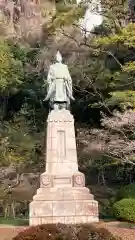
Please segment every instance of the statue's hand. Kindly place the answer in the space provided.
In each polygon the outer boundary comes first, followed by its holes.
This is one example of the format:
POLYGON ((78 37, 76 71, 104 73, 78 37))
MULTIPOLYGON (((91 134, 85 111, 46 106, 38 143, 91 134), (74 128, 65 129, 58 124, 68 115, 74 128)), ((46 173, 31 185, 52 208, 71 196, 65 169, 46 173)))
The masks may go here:
POLYGON ((48 101, 49 100, 47 96, 43 101, 48 101))
POLYGON ((74 102, 75 98, 72 96, 71 97, 71 98, 74 102))

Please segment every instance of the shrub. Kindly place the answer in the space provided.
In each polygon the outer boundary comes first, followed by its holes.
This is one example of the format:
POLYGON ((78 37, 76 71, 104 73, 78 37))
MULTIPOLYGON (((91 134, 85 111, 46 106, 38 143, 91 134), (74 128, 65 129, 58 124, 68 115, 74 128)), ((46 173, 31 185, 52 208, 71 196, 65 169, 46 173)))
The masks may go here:
POLYGON ((103 199, 103 201, 99 201, 99 210, 100 218, 105 219, 113 219, 114 215, 113 214, 112 206, 113 206, 114 201, 111 197, 111 199, 107 200, 109 199, 103 199))
POLYGON ((48 224, 44 225, 41 225, 33 227, 31 227, 27 229, 22 232, 20 232, 17 236, 12 239, 15 240, 94 240, 116 240, 120 239, 113 236, 108 230, 103 228, 99 228, 93 225, 87 224, 78 225, 74 225, 56 224, 48 224))
POLYGON ((15 237, 14 236, 13 240, 52 240, 57 239, 56 237, 58 236, 60 232, 57 226, 58 225, 48 224, 47 225, 43 225, 35 226, 29 228, 21 232, 15 237))
POLYGON ((133 183, 128 185, 127 185, 123 187, 118 191, 117 196, 116 195, 117 200, 120 200, 124 198, 135 198, 135 184, 133 183))
POLYGON ((75 239, 80 240, 118 240, 118 239, 120 240, 120 238, 114 237, 108 230, 104 228, 100 228, 95 226, 91 224, 92 225, 88 224, 84 224, 79 226, 78 225, 79 231, 77 231, 77 238, 75 239))
POLYGON ((117 219, 124 220, 131 222, 135 222, 135 199, 134 199, 126 198, 128 199, 123 199, 117 202, 113 205, 114 215, 115 215, 117 219))

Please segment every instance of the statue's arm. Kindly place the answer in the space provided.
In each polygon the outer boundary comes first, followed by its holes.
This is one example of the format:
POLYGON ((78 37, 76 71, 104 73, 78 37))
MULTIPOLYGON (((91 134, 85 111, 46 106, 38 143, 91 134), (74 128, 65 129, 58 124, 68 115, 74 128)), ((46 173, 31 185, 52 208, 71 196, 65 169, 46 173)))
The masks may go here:
POLYGON ((72 79, 68 69, 68 66, 66 66, 67 72, 67 79, 72 85, 72 79))
POLYGON ((43 100, 45 101, 49 100, 52 94, 53 90, 53 84, 54 86, 53 81, 53 72, 51 67, 50 67, 47 78, 47 95, 45 99, 43 100))
POLYGON ((53 73, 51 65, 48 73, 47 80, 48 85, 50 85, 53 79, 53 73))
POLYGON ((48 87, 47 88, 47 90, 48 90, 51 83, 52 75, 51 71, 52 73, 51 69, 51 67, 48 72, 47 79, 44 80, 44 86, 48 87))
POLYGON ((67 76, 66 77, 68 89, 70 97, 72 100, 75 100, 73 96, 72 83, 72 79, 67 66, 66 65, 67 71, 67 76))

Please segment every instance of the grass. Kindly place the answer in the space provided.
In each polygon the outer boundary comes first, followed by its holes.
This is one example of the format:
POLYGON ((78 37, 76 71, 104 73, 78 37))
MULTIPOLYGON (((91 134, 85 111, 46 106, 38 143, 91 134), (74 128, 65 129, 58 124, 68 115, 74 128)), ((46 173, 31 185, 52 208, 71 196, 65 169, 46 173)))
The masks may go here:
POLYGON ((28 219, 18 218, 8 218, 0 217, 0 224, 6 225, 19 226, 28 226, 29 224, 29 220, 28 219))

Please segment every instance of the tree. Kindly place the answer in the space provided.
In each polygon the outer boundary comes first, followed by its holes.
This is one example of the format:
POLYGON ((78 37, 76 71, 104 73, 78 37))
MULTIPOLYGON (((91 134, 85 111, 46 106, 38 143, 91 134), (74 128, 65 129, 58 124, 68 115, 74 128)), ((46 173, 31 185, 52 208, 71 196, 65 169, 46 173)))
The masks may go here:
MULTIPOLYGON (((109 2, 104 1, 102 4, 102 10, 100 13, 104 15, 105 19, 102 25, 93 32, 93 34, 86 38, 77 38, 66 32, 63 26, 62 32, 65 37, 71 41, 76 43, 76 47, 75 51, 78 53, 77 58, 69 61, 69 63, 74 81, 74 88, 77 99, 80 103, 80 98, 84 108, 87 104, 91 109, 97 108, 100 112, 108 112, 112 127, 114 122, 118 122, 119 121, 115 115, 111 118, 110 117, 113 113, 114 109, 127 111, 128 108, 134 109, 134 39, 134 29, 135 25, 133 23, 126 25, 125 13, 127 15, 128 8, 124 1, 118 4, 117 12, 116 9, 116 2, 113 1, 109 2), (107 28, 105 28, 105 24, 108 24, 107 28)), ((105 128, 101 130, 102 135, 104 131, 105 136, 103 141, 104 149, 101 150, 111 158, 119 160, 123 162, 125 161, 134 165, 133 161, 134 149, 133 141, 130 140, 130 135, 133 129, 128 121, 128 132, 125 127, 121 129, 120 125, 115 131, 106 128, 108 120, 103 118, 104 125, 101 126, 105 128), (127 138, 124 138, 125 134, 127 138), (114 145, 110 145, 114 142, 114 145)), ((121 114, 121 121, 123 122, 126 117, 132 115, 134 112, 121 114)), ((72 21, 74 26, 78 27, 75 17, 72 21)))
POLYGON ((0 42, 0 90, 1 94, 6 95, 4 94, 9 94, 9 91, 13 91, 12 92, 16 91, 16 88, 20 86, 23 82, 23 67, 22 62, 18 59, 14 58, 13 54, 11 51, 10 47, 6 41, 2 40, 0 42))
MULTIPOLYGON (((69 66, 73 82, 73 87, 76 101, 73 103, 72 110, 77 123, 85 123, 88 129, 97 127, 100 142, 100 134, 105 136, 102 144, 103 148, 102 151, 97 151, 101 154, 100 161, 100 169, 103 170, 103 166, 107 163, 108 159, 126 160, 131 160, 128 152, 118 153, 117 144, 113 149, 109 147, 114 139, 118 143, 119 137, 123 142, 123 151, 129 142, 129 133, 126 132, 127 136, 126 141, 120 133, 118 128, 114 135, 114 130, 106 128, 106 126, 101 125, 102 113, 106 113, 110 120, 114 121, 113 110, 126 110, 129 108, 134 109, 134 24, 126 25, 125 13, 127 15, 127 8, 124 1, 118 4, 116 10, 116 1, 102 1, 102 7, 99 14, 103 15, 104 19, 102 25, 95 28, 87 38, 81 35, 80 26, 77 21, 84 15, 87 4, 70 4, 64 5, 59 2, 56 6, 57 9, 56 14, 52 19, 52 23, 44 24, 50 34, 48 38, 43 39, 39 44, 36 43, 31 46, 29 45, 11 41, 3 40, 1 44, 0 56, 4 60, 0 67, 1 83, 0 81, 1 101, 3 104, 0 108, 2 113, 1 128, 1 164, 13 162, 18 165, 27 167, 27 163, 40 166, 40 161, 43 162, 43 148, 41 142, 42 137, 44 133, 44 122, 48 111, 47 107, 43 102, 45 91, 45 86, 43 89, 44 80, 46 79, 48 62, 50 62, 55 49, 59 47, 61 52, 69 66), (107 156, 104 163, 105 154, 107 156), (51 45, 52 51, 50 50, 51 45)), ((122 129, 125 135, 126 129, 122 129)), ((88 139, 94 143, 94 139, 88 139)), ((88 134, 93 134, 91 130, 88 134)), ((122 115, 123 119, 126 116, 122 115)))

